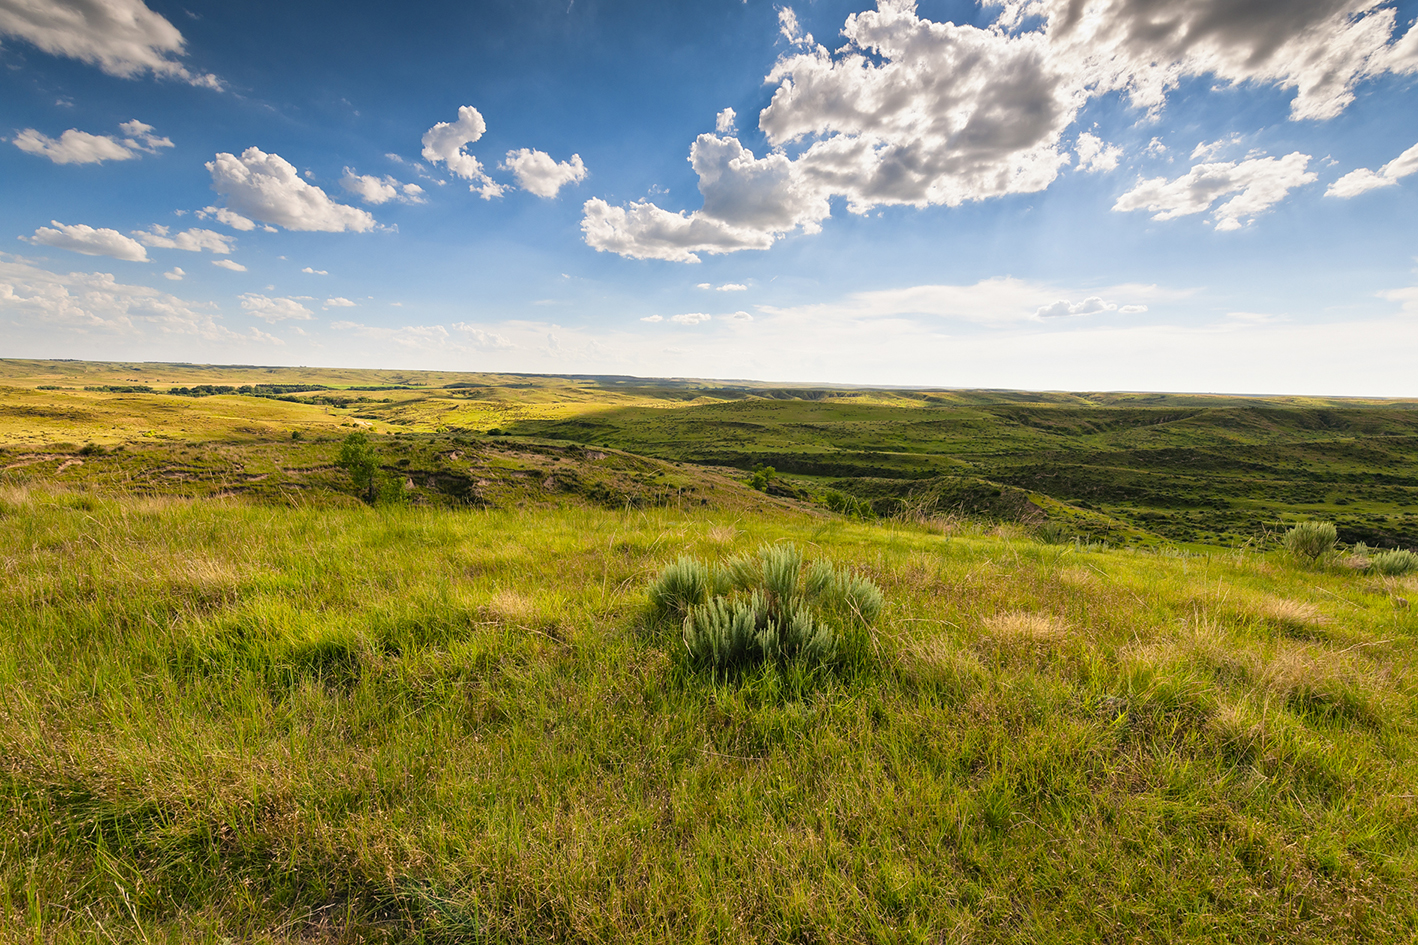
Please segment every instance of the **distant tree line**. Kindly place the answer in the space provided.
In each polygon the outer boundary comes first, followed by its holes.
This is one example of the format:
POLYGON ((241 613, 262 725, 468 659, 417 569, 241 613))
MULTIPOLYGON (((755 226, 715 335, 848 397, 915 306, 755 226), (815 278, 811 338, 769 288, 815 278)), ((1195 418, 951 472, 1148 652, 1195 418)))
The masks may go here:
MULTIPOLYGON (((342 392, 363 392, 422 389, 405 385, 367 386, 357 386, 345 388, 335 388, 324 385, 306 384, 256 384, 252 385, 197 385, 189 387, 174 387, 164 391, 159 391, 148 385, 114 385, 86 386, 84 390, 92 392, 117 393, 145 393, 150 394, 165 393, 170 395, 196 398, 219 395, 237 395, 294 400, 290 395, 303 393, 333 391, 342 392)), ((60 389, 55 386, 39 389, 60 389)))
POLYGON ((171 395, 190 397, 202 397, 218 395, 244 395, 262 397, 269 397, 308 392, 331 390, 327 385, 288 385, 258 384, 241 386, 219 385, 199 385, 191 387, 181 387, 171 388, 166 392, 171 395))

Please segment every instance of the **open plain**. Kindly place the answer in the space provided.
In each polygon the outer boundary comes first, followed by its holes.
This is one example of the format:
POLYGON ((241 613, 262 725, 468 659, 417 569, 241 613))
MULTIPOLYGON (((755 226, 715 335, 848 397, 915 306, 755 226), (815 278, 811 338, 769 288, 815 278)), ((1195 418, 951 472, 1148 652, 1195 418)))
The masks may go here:
POLYGON ((786 387, 683 380, 0 361, 0 937, 33 942, 1259 942, 1408 941, 1418 929, 1418 686, 1414 685, 1417 576, 1375 568, 1376 554, 1418 544, 1418 404, 1405 402, 786 387), (691 659, 678 624, 654 618, 647 590, 680 557, 730 564, 787 545, 877 586, 885 604, 852 654, 719 667, 691 659), (1339 543, 1314 558, 1284 548, 1286 530, 1312 518, 1335 523, 1339 543), (371 489, 361 491, 342 452, 354 433, 373 455, 371 489))

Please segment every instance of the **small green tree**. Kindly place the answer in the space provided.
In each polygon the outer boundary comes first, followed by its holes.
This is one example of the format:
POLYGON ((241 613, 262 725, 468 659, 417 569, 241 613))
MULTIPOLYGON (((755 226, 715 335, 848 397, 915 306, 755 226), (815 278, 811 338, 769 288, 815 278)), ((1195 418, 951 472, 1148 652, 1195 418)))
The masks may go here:
POLYGON ((759 491, 766 491, 770 482, 776 475, 775 467, 759 464, 755 468, 753 473, 748 482, 751 487, 759 491))
POLYGON ((365 501, 373 504, 378 494, 377 474, 379 469, 376 455, 367 435, 360 430, 348 435, 343 442, 335 464, 349 474, 358 492, 365 501))

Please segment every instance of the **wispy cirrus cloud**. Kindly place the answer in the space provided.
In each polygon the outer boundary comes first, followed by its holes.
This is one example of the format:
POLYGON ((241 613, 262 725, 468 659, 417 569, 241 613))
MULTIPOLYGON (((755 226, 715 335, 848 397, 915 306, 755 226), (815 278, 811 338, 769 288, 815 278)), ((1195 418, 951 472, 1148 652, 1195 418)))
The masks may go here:
POLYGON ((306 321, 314 319, 314 313, 297 299, 286 297, 270 297, 255 293, 245 293, 240 298, 241 308, 250 314, 271 323, 288 320, 306 321))
POLYGON ((23 258, 0 253, 0 318, 23 319, 28 323, 66 329, 83 335, 112 334, 138 337, 185 336, 220 342, 251 341, 280 342, 265 333, 239 334, 221 325, 212 307, 190 302, 150 287, 119 282, 111 273, 93 272, 52 273, 23 258))
POLYGON ((1111 314, 1133 315, 1148 311, 1148 301, 1182 298, 1189 293, 1145 284, 1114 285, 1092 293, 1072 291, 1051 284, 1009 277, 997 277, 970 284, 925 285, 851 293, 839 301, 786 307, 760 306, 760 311, 777 316, 788 316, 806 322, 883 319, 943 320, 982 325, 1007 326, 1063 316, 1081 316, 1111 314))

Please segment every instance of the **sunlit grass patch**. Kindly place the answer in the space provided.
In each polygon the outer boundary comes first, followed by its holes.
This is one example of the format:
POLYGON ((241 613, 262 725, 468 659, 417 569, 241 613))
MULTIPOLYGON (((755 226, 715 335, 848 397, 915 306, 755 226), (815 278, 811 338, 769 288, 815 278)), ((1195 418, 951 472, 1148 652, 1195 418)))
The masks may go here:
POLYGON ((1376 665, 1372 657, 1359 650, 1337 651, 1310 645, 1287 645, 1276 649, 1263 664, 1257 680, 1261 691, 1281 701, 1296 712, 1341 717, 1372 724, 1377 723, 1385 716, 1385 705, 1394 697, 1388 673, 1376 665))
POLYGON ((495 510, 277 508, 242 503, 95 498, 89 505, 32 486, 0 528, 0 924, 0 937, 56 941, 810 941, 930 940, 951 933, 986 941, 1403 940, 1414 912, 1418 810, 1405 798, 1417 776, 1412 612, 1392 603, 1414 578, 1363 577, 1256 556, 1171 556, 934 533, 924 526, 846 522, 786 509, 767 515, 574 507, 495 510), (764 664, 731 676, 693 671, 676 636, 646 631, 644 587, 685 552, 713 565, 793 542, 807 559, 870 576, 888 600, 851 672, 764 664), (1315 603, 1324 635, 1304 640, 1278 628, 1286 602, 1315 603))
POLYGON ((1258 618, 1289 626, 1323 626, 1330 623, 1330 618, 1315 603, 1268 595, 1258 595, 1239 604, 1242 611, 1258 618))
POLYGON ((984 627, 991 638, 1001 643, 1049 644, 1063 641, 1069 634, 1069 629, 1064 622, 1055 616, 1022 612, 1009 612, 987 616, 984 621, 984 627))

